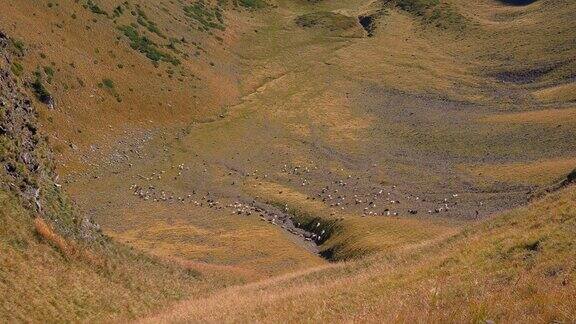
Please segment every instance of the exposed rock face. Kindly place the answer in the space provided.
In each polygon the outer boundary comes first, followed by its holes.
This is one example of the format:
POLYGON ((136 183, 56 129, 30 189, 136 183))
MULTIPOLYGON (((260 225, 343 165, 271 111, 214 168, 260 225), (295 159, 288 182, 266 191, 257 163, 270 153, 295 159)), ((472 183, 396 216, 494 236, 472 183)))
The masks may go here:
POLYGON ((32 211, 37 215, 50 220, 61 233, 77 237, 89 237, 85 224, 93 224, 76 218, 58 183, 52 158, 45 138, 41 136, 38 130, 37 113, 31 101, 26 95, 22 81, 12 71, 13 61, 19 54, 11 49, 13 45, 10 39, 0 31, 0 190, 10 191, 20 198, 23 206, 32 211), (83 234, 79 235, 80 227, 83 234))
POLYGON ((24 197, 28 203, 27 207, 36 209, 40 213, 43 207, 40 198, 38 178, 52 175, 52 169, 41 167, 42 154, 38 149, 40 140, 36 126, 36 114, 30 101, 24 94, 16 78, 9 69, 13 63, 9 51, 10 41, 4 34, 0 33, 0 162, 2 166, 2 185, 24 197))

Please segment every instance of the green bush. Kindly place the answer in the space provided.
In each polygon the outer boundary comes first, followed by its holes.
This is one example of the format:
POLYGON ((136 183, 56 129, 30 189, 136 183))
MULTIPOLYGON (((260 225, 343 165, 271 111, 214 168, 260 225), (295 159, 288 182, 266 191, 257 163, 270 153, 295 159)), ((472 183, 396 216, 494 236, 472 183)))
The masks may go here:
POLYGON ((219 7, 211 8, 209 7, 201 1, 199 1, 191 5, 184 7, 185 14, 189 17, 192 18, 201 24, 206 30, 215 29, 221 30, 225 30, 224 22, 222 14, 220 11, 219 7))
POLYGON ((118 102, 122 101, 120 94, 116 91, 114 83, 111 79, 107 78, 103 78, 102 82, 98 83, 98 87, 104 89, 114 97, 118 102))
POLYGON ((106 11, 102 10, 98 5, 94 3, 90 0, 87 1, 87 6, 90 11, 96 14, 103 15, 108 15, 106 11))
POLYGON ((140 36, 136 28, 126 25, 118 27, 123 33, 130 41, 130 45, 133 49, 143 53, 146 57, 155 62, 162 61, 169 62, 174 65, 178 65, 180 63, 179 60, 168 54, 161 51, 156 44, 149 39, 145 36, 140 36))
POLYGON ((23 56, 25 51, 25 46, 23 42, 22 41, 11 38, 10 41, 12 48, 14 52, 17 56, 23 56))
POLYGON ((124 11, 122 5, 119 5, 116 7, 115 8, 113 12, 114 12, 114 17, 118 17, 122 15, 124 11))
POLYGON ((43 84, 41 75, 40 71, 36 71, 35 74, 35 80, 32 82, 31 87, 34 93, 38 99, 40 101, 47 104, 48 103, 52 100, 52 97, 50 93, 43 84))
POLYGON ((136 12, 137 16, 137 23, 141 25, 151 32, 154 33, 163 38, 165 38, 165 37, 160 31, 157 26, 155 22, 151 21, 146 15, 140 8, 137 8, 136 12))
POLYGON ((12 62, 11 70, 16 76, 20 76, 23 72, 24 68, 23 67, 20 63, 16 62, 14 62, 13 64, 12 62))
POLYGON ((54 73, 55 73, 53 68, 49 66, 45 66, 43 69, 45 74, 46 74, 47 78, 47 82, 50 83, 51 83, 53 76, 54 78, 54 73))
POLYGON ((107 79, 103 79, 102 84, 106 87, 110 89, 113 89, 114 87, 114 83, 111 79, 105 78, 107 79))
POLYGON ((262 0, 239 0, 238 2, 240 6, 247 8, 254 9, 258 9, 263 8, 266 6, 266 2, 262 0))

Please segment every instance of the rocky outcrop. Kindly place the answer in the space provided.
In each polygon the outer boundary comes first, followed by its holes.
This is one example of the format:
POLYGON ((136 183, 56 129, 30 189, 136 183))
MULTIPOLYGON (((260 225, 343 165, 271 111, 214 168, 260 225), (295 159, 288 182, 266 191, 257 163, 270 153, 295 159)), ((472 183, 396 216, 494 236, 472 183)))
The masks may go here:
POLYGON ((42 204, 40 198, 39 178, 52 176, 52 170, 42 166, 48 161, 43 161, 40 145, 40 140, 37 128, 36 114, 30 100, 25 96, 16 78, 11 71, 12 62, 10 50, 11 42, 4 34, 0 33, 0 137, 0 162, 2 166, 2 185, 15 192, 28 203, 28 208, 33 208, 38 212, 42 212, 42 204))
MULTIPOLYGON (((89 221, 77 218, 60 187, 51 154, 47 142, 47 138, 42 136, 38 129, 37 113, 33 104, 26 94, 23 82, 12 71, 15 61, 22 52, 14 50, 14 44, 4 33, 0 32, 0 190, 10 191, 20 199, 20 203, 27 209, 32 211, 34 215, 45 218, 53 223, 55 228, 63 234, 75 237, 90 237, 86 229, 89 221)), ((93 226, 94 233, 98 226, 93 226)))

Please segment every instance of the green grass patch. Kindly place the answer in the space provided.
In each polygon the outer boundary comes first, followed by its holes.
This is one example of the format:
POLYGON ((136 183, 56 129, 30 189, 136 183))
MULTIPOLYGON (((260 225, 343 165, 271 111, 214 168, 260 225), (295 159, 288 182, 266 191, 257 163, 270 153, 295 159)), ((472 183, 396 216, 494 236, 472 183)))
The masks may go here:
POLYGON ((11 38, 10 41, 11 41, 12 49, 14 50, 15 54, 19 56, 23 56, 25 51, 25 45, 23 41, 11 38))
POLYGON ((199 1, 191 5, 187 6, 183 8, 186 15, 201 24, 202 28, 207 31, 214 29, 221 30, 225 30, 224 20, 220 7, 211 7, 201 1, 199 1))
POLYGON ((157 26, 156 23, 150 20, 141 8, 137 7, 136 11, 137 17, 137 23, 144 27, 149 31, 156 34, 160 37, 162 38, 166 38, 161 32, 157 26))
POLYGON ((103 85, 104 86, 109 89, 113 89, 114 87, 114 82, 110 79, 103 79, 102 83, 103 85))
POLYGON ((117 101, 118 102, 122 102, 122 99, 119 93, 116 91, 114 81, 108 78, 104 78, 98 85, 98 87, 104 89, 112 95, 117 101))
POLYGON ((323 28, 328 29, 332 31, 345 30, 353 28, 358 26, 357 20, 355 17, 351 17, 345 16, 341 14, 330 12, 315 12, 302 15, 296 18, 295 22, 298 26, 306 28, 323 28))
POLYGON ((51 84, 55 73, 54 69, 50 66, 45 66, 44 65, 43 70, 47 77, 46 82, 47 80, 47 83, 51 84))
POLYGON ((132 26, 125 25, 117 28, 130 40, 130 45, 132 49, 136 50, 144 54, 146 57, 154 62, 162 61, 172 63, 173 65, 177 65, 180 63, 179 60, 169 54, 162 51, 157 47, 159 46, 145 36, 140 36, 138 30, 132 26))
POLYGON ((440 0, 397 0, 396 5, 401 9, 422 18, 426 22, 440 28, 447 29, 453 27, 458 27, 462 28, 465 24, 465 18, 458 13, 450 4, 441 2, 440 0))
POLYGON ((102 9, 95 3, 91 0, 88 0, 86 3, 85 8, 89 9, 91 12, 95 14, 108 16, 108 13, 102 9))
POLYGON ((38 70, 33 74, 35 75, 35 79, 34 80, 31 84, 31 88, 33 92, 38 99, 40 101, 46 104, 50 103, 52 99, 52 95, 51 94, 44 85, 43 83, 42 76, 41 72, 38 70))
POLYGON ((259 9, 263 8, 267 6, 267 4, 265 1, 261 0, 238 0, 238 5, 239 5, 246 8, 253 9, 259 9))
POLYGON ((13 62, 11 66, 11 71, 17 76, 21 76, 24 70, 24 69, 21 63, 17 62, 13 62))

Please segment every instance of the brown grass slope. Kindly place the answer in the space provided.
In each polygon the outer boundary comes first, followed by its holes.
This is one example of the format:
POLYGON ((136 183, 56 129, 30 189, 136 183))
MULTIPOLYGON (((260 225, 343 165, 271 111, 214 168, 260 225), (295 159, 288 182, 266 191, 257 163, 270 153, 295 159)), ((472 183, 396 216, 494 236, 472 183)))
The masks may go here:
POLYGON ((196 288, 198 272, 176 267, 109 242, 88 244, 64 238, 39 218, 34 219, 34 214, 18 205, 18 198, 3 191, 0 194, 0 222, 1 226, 0 255, 0 320, 8 322, 34 322, 103 321, 119 318, 133 317, 187 296, 196 288))
POLYGON ((22 250, 7 242, 4 263, 14 260, 1 283, 18 282, 18 297, 38 296, 36 309, 18 299, 4 298, 7 319, 104 320, 153 313, 163 304, 187 296, 191 300, 152 319, 171 321, 303 321, 336 320, 381 321, 574 320, 573 257, 574 188, 478 224, 469 221, 526 203, 529 194, 561 179, 574 167, 576 126, 573 112, 575 1, 540 0, 526 6, 509 6, 493 0, 474 1, 271 1, 267 7, 252 1, 60 1, 0 1, 0 26, 14 37, 22 54, 9 69, 31 84, 39 77, 56 102, 54 110, 38 104, 40 128, 50 135, 65 191, 73 197, 79 215, 96 219, 108 235, 135 248, 174 262, 174 266, 105 244, 104 251, 87 249, 61 235, 57 223, 33 223, 7 193, 4 217, 31 248, 22 250), (306 250, 303 239, 230 206, 257 202, 280 207, 323 237, 320 248, 325 256, 346 262, 330 264, 306 250), (369 38, 356 19, 359 15, 377 17, 369 38), (381 216, 387 211, 398 212, 398 217, 381 216), (63 291, 73 286, 75 290, 68 298, 63 291), (450 203, 450 210, 432 211, 450 203), (26 296, 29 286, 40 287, 26 296), (237 287, 213 292, 229 284, 237 287), (26 282, 19 273, 30 274, 26 282))
POLYGON ((201 15, 196 19, 185 10, 190 4, 186 2, 122 1, 83 1, 3 1, 0 28, 20 42, 26 55, 17 62, 21 68, 20 74, 26 79, 32 79, 35 72, 42 74, 45 87, 55 96, 55 109, 40 109, 44 127, 53 138, 53 145, 60 169, 65 172, 84 169, 89 159, 87 154, 106 154, 109 144, 127 132, 140 134, 142 129, 188 122, 192 120, 208 120, 218 115, 220 106, 234 103, 239 93, 233 83, 234 73, 231 59, 222 43, 234 43, 237 31, 241 29, 234 20, 228 21, 225 17, 219 18, 225 23, 220 23, 214 16, 217 11, 224 16, 225 8, 208 2, 200 9, 201 15))
POLYGON ((188 295, 201 287, 197 285, 199 273, 189 266, 177 267, 115 243, 102 235, 97 225, 85 215, 78 214, 63 191, 59 189, 59 180, 54 170, 54 164, 46 139, 40 132, 35 107, 26 96, 22 81, 14 72, 14 64, 22 54, 17 42, 0 32, 0 322, 42 322, 101 321, 135 316, 188 295))
POLYGON ((328 321, 393 322, 471 322, 487 321, 571 322, 576 319, 574 281, 576 277, 575 251, 576 211, 574 204, 576 189, 572 186, 522 208, 498 215, 491 219, 468 227, 459 233, 441 241, 409 249, 399 249, 363 260, 320 268, 292 277, 279 278, 243 287, 228 289, 208 297, 184 302, 168 312, 150 318, 148 322, 242 322, 251 321, 266 322, 289 321, 307 322, 328 321))
MULTIPOLYGON (((391 8, 372 38, 358 40, 323 38, 323 33, 311 35, 293 28, 288 22, 302 13, 338 6, 341 11, 354 12, 356 4, 285 5, 295 12, 268 23, 258 36, 247 35, 252 46, 241 53, 255 55, 261 67, 278 73, 248 98, 248 103, 236 107, 234 122, 215 123, 192 135, 187 143, 201 147, 204 139, 214 145, 204 150, 238 169, 274 175, 275 185, 261 179, 245 182, 244 189, 254 196, 286 206, 301 218, 330 223, 339 220, 335 232, 321 247, 329 250, 338 245, 342 257, 384 249, 388 254, 324 270, 320 268, 295 280, 276 280, 232 289, 205 299, 194 299, 151 321, 317 321, 321 320, 396 321, 427 321, 530 320, 544 322, 554 320, 573 320, 573 244, 572 237, 574 213, 574 188, 468 229, 446 241, 440 233, 450 234, 455 225, 434 228, 425 220, 410 227, 408 220, 361 219, 358 214, 337 212, 337 217, 328 217, 335 209, 311 200, 315 191, 301 184, 303 178, 321 180, 310 174, 296 179, 277 173, 283 163, 313 167, 320 165, 343 178, 369 166, 350 162, 356 154, 386 169, 385 176, 371 174, 386 183, 410 183, 420 186, 439 178, 430 191, 446 185, 451 174, 430 172, 434 165, 418 165, 437 150, 459 162, 442 168, 454 169, 484 194, 471 198, 475 201, 489 199, 489 193, 502 194, 502 185, 528 191, 533 186, 545 186, 568 174, 574 153, 570 140, 576 128, 569 117, 560 124, 542 123, 540 118, 498 125, 496 120, 503 113, 549 114, 571 116, 570 103, 562 100, 550 108, 530 96, 530 91, 556 83, 572 83, 573 23, 567 10, 574 3, 545 1, 521 8, 485 1, 476 6, 466 1, 447 2, 468 20, 465 30, 435 29, 410 13, 391 8), (451 101, 440 101, 438 111, 433 104, 408 101, 416 118, 409 120, 400 100, 390 96, 371 100, 369 90, 376 88, 383 92, 390 88, 412 94, 437 96, 479 104, 443 110, 451 101), (236 135, 251 139, 250 156, 249 165, 225 158, 243 151, 236 135), (398 156, 415 147, 416 157, 401 162, 380 152, 401 146, 398 156), (278 133, 294 141, 287 144, 268 129, 285 129, 278 133), (234 135, 231 146, 224 146, 226 133, 234 135), (358 110, 358 102, 372 104, 372 109, 358 110), (490 15, 502 12, 510 18, 498 20, 490 15), (387 107, 386 113, 376 114, 376 105, 387 107), (270 57, 277 57, 283 64, 270 63, 270 57), (259 129, 273 134, 259 138, 259 129), (365 148, 374 145, 379 148, 366 154, 365 148), (271 157, 268 150, 272 147, 279 157, 271 157), (332 52, 324 52, 329 46, 340 47, 332 52), (560 61, 554 68, 539 68, 560 61), (381 153, 387 158, 369 160, 381 153), (288 32, 290 41, 279 42, 288 32), (476 170, 476 179, 465 178, 476 170), (260 145, 268 151, 259 154, 260 145)), ((497 208, 509 206, 510 200, 497 208)))

